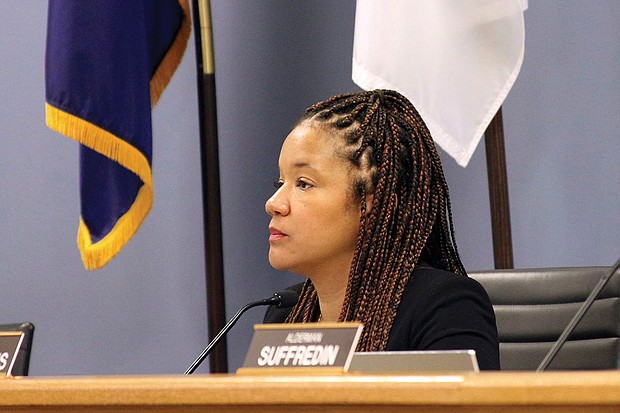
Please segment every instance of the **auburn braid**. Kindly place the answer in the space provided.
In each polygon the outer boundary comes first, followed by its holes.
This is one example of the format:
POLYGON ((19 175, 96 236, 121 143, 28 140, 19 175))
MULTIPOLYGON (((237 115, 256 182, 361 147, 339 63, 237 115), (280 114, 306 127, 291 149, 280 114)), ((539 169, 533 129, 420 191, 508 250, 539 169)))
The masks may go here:
MULTIPOLYGON (((403 291, 421 256, 433 266, 466 276, 456 246, 448 188, 437 150, 425 124, 412 104, 401 94, 388 90, 376 90, 335 96, 311 106, 297 124, 306 122, 310 125, 335 131, 333 135, 342 137, 342 148, 353 166, 352 194, 360 201, 361 215, 357 245, 351 265, 348 284, 339 321, 361 321, 365 326, 358 344, 357 351, 379 351, 385 349, 403 291), (372 195, 372 205, 366 205, 366 195, 372 195)), ((287 322, 316 322, 320 313, 318 296, 309 278, 303 286, 299 300, 287 318, 287 322)))

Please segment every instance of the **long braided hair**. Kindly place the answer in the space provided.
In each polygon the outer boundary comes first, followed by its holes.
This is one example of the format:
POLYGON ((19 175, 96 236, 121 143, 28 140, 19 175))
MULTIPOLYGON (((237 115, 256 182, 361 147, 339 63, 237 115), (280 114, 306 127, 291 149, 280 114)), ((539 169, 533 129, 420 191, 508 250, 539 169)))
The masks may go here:
MULTIPOLYGON (((459 274, 466 275, 456 247, 448 189, 437 150, 425 124, 412 104, 402 94, 389 90, 376 90, 366 92, 338 95, 310 107, 298 122, 330 130, 334 136, 341 137, 343 151, 352 164, 353 174, 352 191, 361 208, 361 215, 358 239, 339 321, 361 321, 365 326, 358 345, 357 351, 380 351, 385 349, 403 291, 421 256, 431 265, 459 274), (372 195, 372 205, 365 205, 368 194, 372 195)), ((299 300, 287 318, 286 322, 306 322, 317 321, 320 314, 318 296, 309 278, 303 286, 299 300)))

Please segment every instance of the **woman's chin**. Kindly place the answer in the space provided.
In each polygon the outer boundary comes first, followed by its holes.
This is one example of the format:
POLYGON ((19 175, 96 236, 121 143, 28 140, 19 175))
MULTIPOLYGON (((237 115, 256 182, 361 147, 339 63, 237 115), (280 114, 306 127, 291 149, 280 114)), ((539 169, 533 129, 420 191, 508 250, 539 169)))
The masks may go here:
POLYGON ((282 271, 286 271, 297 274, 303 275, 300 266, 290 260, 288 260, 283 257, 274 256, 270 254, 269 258, 269 262, 272 267, 277 270, 282 271))
POLYGON ((274 254, 270 254, 269 257, 269 262, 272 267, 277 270, 285 271, 289 271, 291 267, 290 263, 285 259, 274 254))

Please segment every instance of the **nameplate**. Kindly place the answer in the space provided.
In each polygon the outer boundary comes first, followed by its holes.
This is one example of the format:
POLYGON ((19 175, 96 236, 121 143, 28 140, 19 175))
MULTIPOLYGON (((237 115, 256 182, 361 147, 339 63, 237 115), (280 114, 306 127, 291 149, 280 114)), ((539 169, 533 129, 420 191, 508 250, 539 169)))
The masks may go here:
POLYGON ((24 334, 25 333, 17 331, 15 332, 0 332, 0 376, 10 376, 15 361, 23 340, 24 334))
POLYGON ((262 324, 254 326, 254 334, 242 368, 237 370, 238 374, 256 373, 260 374, 275 370, 281 373, 283 368, 292 373, 303 371, 305 375, 310 370, 317 373, 334 372, 347 372, 363 327, 361 323, 353 322, 345 323, 314 323, 292 324, 262 324))

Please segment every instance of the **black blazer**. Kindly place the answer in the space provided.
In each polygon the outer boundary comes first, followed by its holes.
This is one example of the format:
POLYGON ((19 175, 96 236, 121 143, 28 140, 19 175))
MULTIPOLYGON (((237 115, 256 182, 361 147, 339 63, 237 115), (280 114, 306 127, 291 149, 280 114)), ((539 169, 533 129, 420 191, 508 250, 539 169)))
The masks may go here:
MULTIPOLYGON (((500 370, 499 344, 494 311, 486 291, 475 279, 433 268, 421 262, 413 273, 404 291, 389 337, 386 350, 391 351, 472 349, 476 351, 479 366, 481 370, 500 370)), ((265 323, 283 323, 292 308, 281 308, 269 307, 264 318, 265 323)), ((302 284, 287 288, 299 292, 302 284)))

